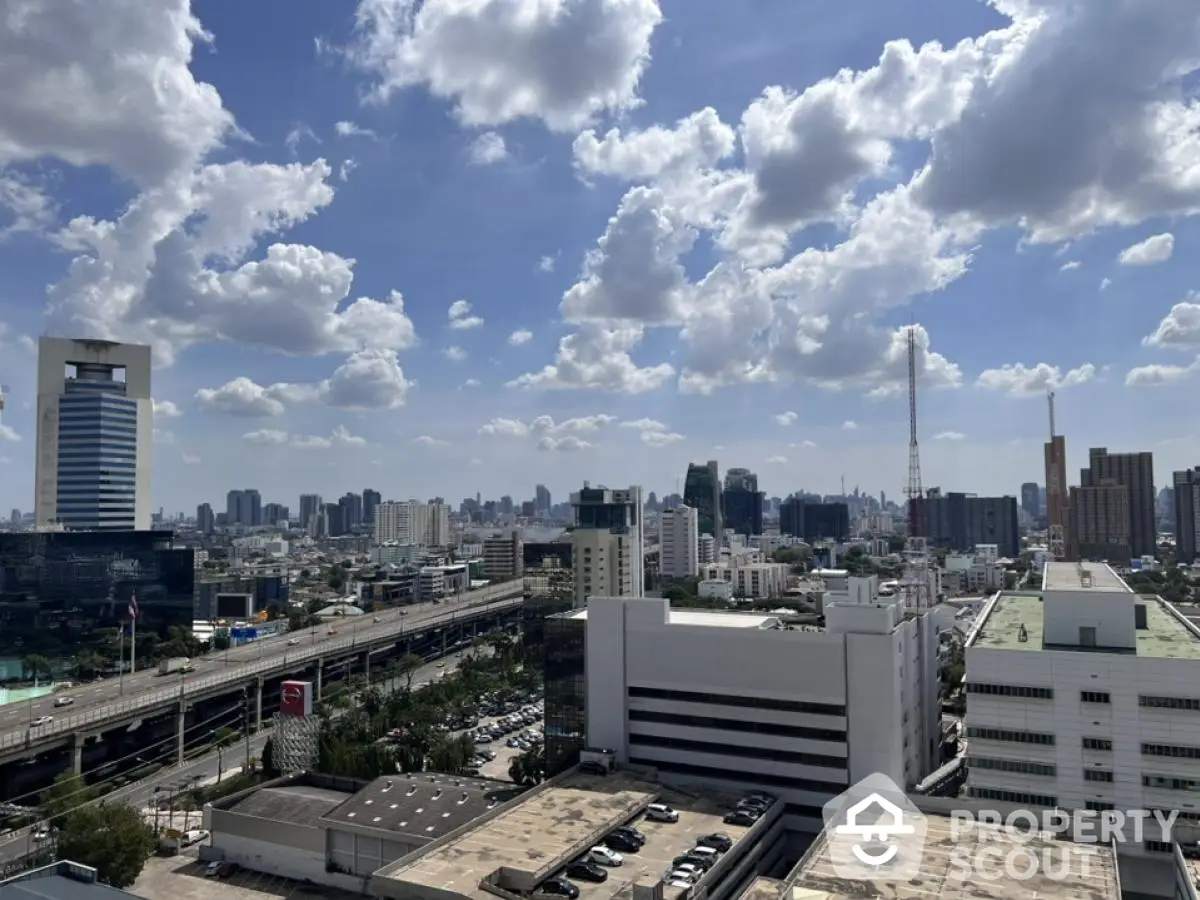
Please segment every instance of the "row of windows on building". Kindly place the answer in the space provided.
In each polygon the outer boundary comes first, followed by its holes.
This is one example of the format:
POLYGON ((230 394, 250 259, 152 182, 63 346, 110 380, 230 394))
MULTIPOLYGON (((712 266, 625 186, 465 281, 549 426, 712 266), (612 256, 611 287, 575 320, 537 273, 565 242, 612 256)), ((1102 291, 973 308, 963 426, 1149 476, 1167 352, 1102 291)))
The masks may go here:
MULTIPOLYGON (((1054 699, 1054 689, 1035 686, 1011 685, 968 682, 967 692, 983 695, 1014 697, 1028 699, 1054 699)), ((1200 711, 1200 698, 1175 697, 1148 695, 1139 695, 1138 700, 1139 706, 1149 708, 1200 711)), ((1080 691, 1080 703, 1107 704, 1111 703, 1111 693, 1102 691, 1080 691)))

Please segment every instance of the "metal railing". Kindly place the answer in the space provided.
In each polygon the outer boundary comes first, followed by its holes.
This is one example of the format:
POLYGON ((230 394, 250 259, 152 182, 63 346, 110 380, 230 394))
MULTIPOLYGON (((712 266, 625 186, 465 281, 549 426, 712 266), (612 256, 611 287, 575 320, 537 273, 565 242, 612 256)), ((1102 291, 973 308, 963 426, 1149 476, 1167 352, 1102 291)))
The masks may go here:
POLYGON ((231 665, 220 673, 211 675, 181 674, 177 685, 168 688, 152 689, 129 698, 105 702, 78 714, 57 718, 45 725, 24 725, 0 737, 0 751, 33 745, 53 737, 89 730, 89 726, 121 718, 133 713, 207 694, 211 689, 247 681, 253 676, 299 665, 347 649, 370 645, 411 632, 420 633, 443 624, 452 624, 460 618, 471 618, 513 607, 512 600, 523 594, 520 581, 482 588, 462 595, 452 608, 440 614, 422 617, 412 622, 400 617, 394 622, 374 624, 367 628, 356 628, 350 637, 317 642, 307 646, 287 646, 280 652, 260 657, 249 662, 231 665))

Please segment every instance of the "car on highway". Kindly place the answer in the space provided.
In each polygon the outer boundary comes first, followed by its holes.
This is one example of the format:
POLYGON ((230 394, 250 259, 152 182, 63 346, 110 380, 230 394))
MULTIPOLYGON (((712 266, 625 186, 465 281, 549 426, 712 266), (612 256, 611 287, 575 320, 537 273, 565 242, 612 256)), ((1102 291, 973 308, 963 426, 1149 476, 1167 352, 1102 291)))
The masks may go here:
POLYGON ((292 638, 287 641, 287 646, 294 646, 299 644, 300 642, 299 638, 292 638))
POLYGON ((33 720, 32 725, 35 727, 44 726, 53 722, 53 717, 48 715, 43 715, 33 720))
POLYGON ((61 696, 55 699, 54 704, 55 707, 66 707, 72 705, 76 701, 71 697, 61 696))
POLYGON ((327 634, 332 636, 338 634, 337 629, 333 628, 329 628, 331 629, 328 629, 327 634))

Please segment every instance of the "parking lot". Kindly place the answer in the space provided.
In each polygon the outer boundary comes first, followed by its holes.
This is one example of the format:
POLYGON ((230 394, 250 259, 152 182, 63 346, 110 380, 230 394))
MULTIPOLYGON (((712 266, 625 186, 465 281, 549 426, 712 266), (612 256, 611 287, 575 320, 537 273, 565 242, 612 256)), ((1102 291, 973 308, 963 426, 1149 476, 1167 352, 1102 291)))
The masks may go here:
POLYGON ((228 878, 206 877, 205 864, 199 861, 195 852, 184 853, 174 857, 151 857, 132 888, 133 892, 149 900, 213 900, 218 897, 227 900, 260 900, 264 898, 308 898, 323 897, 350 898, 356 895, 323 886, 306 884, 278 876, 242 870, 228 878))
MULTIPOLYGON (((528 731, 536 732, 540 738, 543 723, 540 710, 536 718, 528 724, 520 724, 514 729, 488 743, 476 744, 477 751, 492 751, 496 758, 479 766, 479 776, 501 780, 509 780, 508 772, 511 759, 524 751, 519 747, 507 747, 507 741, 528 731)), ((498 726, 501 721, 506 718, 506 714, 481 717, 478 724, 471 728, 452 732, 457 735, 466 732, 474 735, 485 729, 498 726)), ((540 701, 533 700, 522 705, 520 710, 528 710, 538 705, 540 701)))

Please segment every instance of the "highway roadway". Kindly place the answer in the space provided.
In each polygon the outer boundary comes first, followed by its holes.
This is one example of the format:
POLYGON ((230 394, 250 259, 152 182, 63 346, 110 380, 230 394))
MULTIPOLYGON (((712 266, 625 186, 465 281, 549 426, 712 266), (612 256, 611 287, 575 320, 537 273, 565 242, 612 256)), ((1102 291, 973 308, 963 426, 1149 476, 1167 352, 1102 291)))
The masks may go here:
POLYGON ((447 598, 437 604, 428 602, 355 617, 334 619, 319 626, 258 641, 223 652, 207 654, 193 658, 194 671, 184 676, 159 676, 156 666, 120 677, 112 677, 28 701, 0 706, 0 748, 21 739, 39 717, 52 716, 56 722, 34 728, 34 735, 57 732, 60 720, 98 709, 109 703, 125 702, 164 689, 179 690, 181 677, 185 684, 229 670, 252 666, 261 660, 286 656, 287 652, 309 651, 324 644, 339 644, 353 638, 367 640, 375 634, 395 630, 399 623, 406 630, 462 609, 483 605, 489 600, 520 587, 519 583, 493 586, 447 598), (72 705, 56 707, 64 696, 72 699, 72 705))
MULTIPOLYGON (((148 807, 156 789, 177 786, 181 783, 216 778, 219 764, 226 773, 241 766, 245 758, 245 741, 238 741, 223 749, 221 754, 213 751, 186 761, 183 765, 163 768, 152 776, 114 791, 104 797, 105 802, 123 801, 139 808, 148 807)), ((22 828, 0 837, 0 869, 32 851, 30 828, 22 828)), ((434 662, 421 667, 414 675, 414 687, 425 685, 457 667, 462 654, 447 654, 443 663, 434 662)), ((251 737, 250 752, 252 757, 261 757, 262 748, 273 731, 264 729, 251 737)), ((402 688, 406 679, 397 678, 390 683, 390 689, 395 690, 402 688)), ((28 806, 35 798, 27 798, 19 802, 28 806)))

